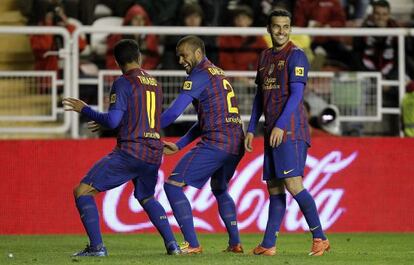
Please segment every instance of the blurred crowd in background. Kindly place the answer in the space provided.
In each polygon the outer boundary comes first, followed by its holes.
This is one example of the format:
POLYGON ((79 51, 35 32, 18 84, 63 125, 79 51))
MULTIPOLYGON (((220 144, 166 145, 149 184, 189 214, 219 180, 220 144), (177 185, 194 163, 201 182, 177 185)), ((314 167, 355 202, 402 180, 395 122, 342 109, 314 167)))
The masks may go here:
MULTIPOLYGON (((382 0, 232 0, 66 0, 19 0, 20 11, 27 19, 27 25, 63 26, 72 32, 80 25, 173 26, 212 26, 265 27, 267 15, 275 8, 284 8, 293 14, 292 26, 297 27, 358 27, 381 28, 414 27, 414 16, 413 9, 399 10, 398 17, 393 16, 392 6, 388 1, 382 0)), ((392 36, 340 37, 329 37, 301 35, 292 35, 292 41, 306 51, 311 67, 311 71, 380 71, 384 79, 398 80, 398 48, 397 37, 392 36)), ((79 46, 84 63, 80 70, 81 75, 95 75, 98 69, 118 69, 112 55, 115 42, 125 38, 135 39, 139 44, 143 56, 142 65, 143 69, 181 69, 177 62, 175 51, 175 45, 182 36, 163 36, 147 34, 133 35, 110 34, 106 38, 102 52, 90 51, 91 36, 83 36, 79 41, 79 46)), ((225 70, 255 70, 259 52, 272 45, 269 36, 236 36, 201 36, 205 42, 208 59, 225 70)), ((45 56, 45 53, 59 49, 62 40, 51 35, 32 35, 30 41, 35 61, 34 66, 35 70, 59 70, 58 56, 45 56)), ((408 96, 414 79, 414 38, 406 38, 406 78, 408 96)), ((398 90, 383 88, 383 107, 398 107, 398 90)), ((240 78, 240 82, 252 85, 252 79, 240 78)))

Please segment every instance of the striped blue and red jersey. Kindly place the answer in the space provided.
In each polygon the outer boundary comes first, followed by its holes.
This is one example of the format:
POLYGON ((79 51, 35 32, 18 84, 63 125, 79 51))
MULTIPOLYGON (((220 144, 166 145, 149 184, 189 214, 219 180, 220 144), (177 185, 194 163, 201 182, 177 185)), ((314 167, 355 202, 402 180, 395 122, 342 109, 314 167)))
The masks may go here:
POLYGON ((153 164, 161 164, 163 144, 160 139, 160 118, 162 110, 162 105, 163 95, 161 87, 157 82, 157 80, 141 69, 137 68, 125 73, 114 81, 110 94, 110 105, 109 109, 116 109, 125 111, 118 129, 117 140, 117 148, 122 150, 140 160, 153 164))
MULTIPOLYGON (((265 117, 265 131, 266 135, 270 135, 271 131, 275 126, 278 119, 281 115, 291 93, 290 88, 290 84, 296 82, 300 82, 306 85, 309 66, 306 56, 302 50, 294 45, 292 42, 288 42, 286 46, 281 51, 275 51, 271 48, 264 50, 260 55, 257 70, 256 81, 258 92, 262 97, 263 112, 265 117)), ((310 135, 307 118, 302 98, 297 108, 291 113, 287 123, 284 127, 284 137, 283 141, 289 140, 303 140, 310 144, 310 135)))
POLYGON ((224 71, 213 64, 205 57, 191 72, 184 82, 181 93, 189 95, 193 98, 193 105, 197 113, 199 123, 201 131, 201 141, 215 146, 220 149, 233 154, 240 154, 243 148, 243 143, 244 135, 235 92, 232 86, 226 77, 224 71))

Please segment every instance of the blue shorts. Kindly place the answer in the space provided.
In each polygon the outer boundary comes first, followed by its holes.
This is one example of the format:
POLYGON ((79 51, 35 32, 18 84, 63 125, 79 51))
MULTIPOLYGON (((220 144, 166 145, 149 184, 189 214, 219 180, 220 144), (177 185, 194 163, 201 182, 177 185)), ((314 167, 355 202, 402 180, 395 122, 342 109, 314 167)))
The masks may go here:
POLYGON ((200 190, 210 177, 214 180, 214 189, 226 189, 228 183, 232 177, 240 160, 244 154, 243 152, 239 155, 228 153, 213 146, 205 144, 199 144, 183 156, 178 163, 173 171, 170 175, 169 179, 192 186, 200 190))
POLYGON ((94 164, 94 165, 81 181, 81 182, 89 185, 102 192, 103 191, 109 190, 119 186, 131 180, 133 181, 135 188, 134 195, 139 201, 149 197, 153 196, 155 192, 155 188, 157 181, 159 165, 147 163, 132 156, 121 150, 117 150, 112 152, 94 164))
POLYGON ((308 144, 304 141, 299 140, 293 141, 288 140, 275 148, 265 147, 264 157, 263 174, 263 180, 280 179, 298 176, 303 176, 307 154, 308 144))

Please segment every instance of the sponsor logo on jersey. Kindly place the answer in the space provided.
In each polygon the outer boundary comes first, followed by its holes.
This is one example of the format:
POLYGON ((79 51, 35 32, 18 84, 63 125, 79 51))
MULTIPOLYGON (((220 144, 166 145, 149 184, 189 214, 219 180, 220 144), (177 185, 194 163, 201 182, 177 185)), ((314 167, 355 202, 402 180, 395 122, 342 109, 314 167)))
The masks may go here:
POLYGON ((191 90, 192 86, 192 81, 185 81, 183 85, 183 90, 191 90))
POLYGON ((263 90, 279 89, 280 87, 277 83, 277 79, 273 77, 265 77, 264 80, 263 86, 263 90))
POLYGON ((242 124, 242 122, 241 118, 237 117, 226 117, 226 123, 231 123, 242 124))
POLYGON ((145 132, 144 135, 145 138, 158 139, 160 139, 160 134, 156 132, 145 132))

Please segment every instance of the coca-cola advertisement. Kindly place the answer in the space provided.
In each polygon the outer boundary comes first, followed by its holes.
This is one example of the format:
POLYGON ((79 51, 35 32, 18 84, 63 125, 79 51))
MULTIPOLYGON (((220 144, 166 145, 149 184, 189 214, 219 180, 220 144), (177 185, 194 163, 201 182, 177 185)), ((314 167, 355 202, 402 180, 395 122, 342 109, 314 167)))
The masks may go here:
MULTIPOLYGON (((329 232, 414 231, 414 210, 411 204, 414 200, 414 165, 411 161, 414 156, 414 141, 410 139, 386 138, 333 138, 315 138, 308 153, 304 177, 304 185, 314 197, 324 229, 329 232)), ((82 233, 83 231, 73 199, 72 190, 95 161, 112 150, 115 144, 113 139, 97 140, 47 140, 25 141, 0 141, 0 175, 2 180, 0 188, 0 234, 38 234, 61 233, 82 233)), ((261 232, 265 230, 268 211, 268 193, 262 178, 263 150, 263 138, 258 137, 253 142, 254 151, 245 155, 227 188, 235 202, 238 215, 238 225, 241 232, 261 232)), ((127 183, 117 188, 98 195, 96 199, 100 212, 102 230, 107 233, 118 232, 156 232, 147 216, 133 195, 133 184, 127 183)), ((225 231, 219 216, 216 203, 208 182, 201 190, 186 186, 185 193, 193 208, 194 222, 198 231, 215 233, 225 231)), ((191 146, 172 156, 164 156, 154 197, 164 206, 172 226, 178 232, 178 228, 163 188, 163 184, 180 158, 191 146)), ((294 232, 307 231, 308 227, 295 200, 288 193, 287 200, 287 210, 281 227, 281 231, 294 232)), ((171 138, 165 140, 174 141, 177 139, 171 138)))

